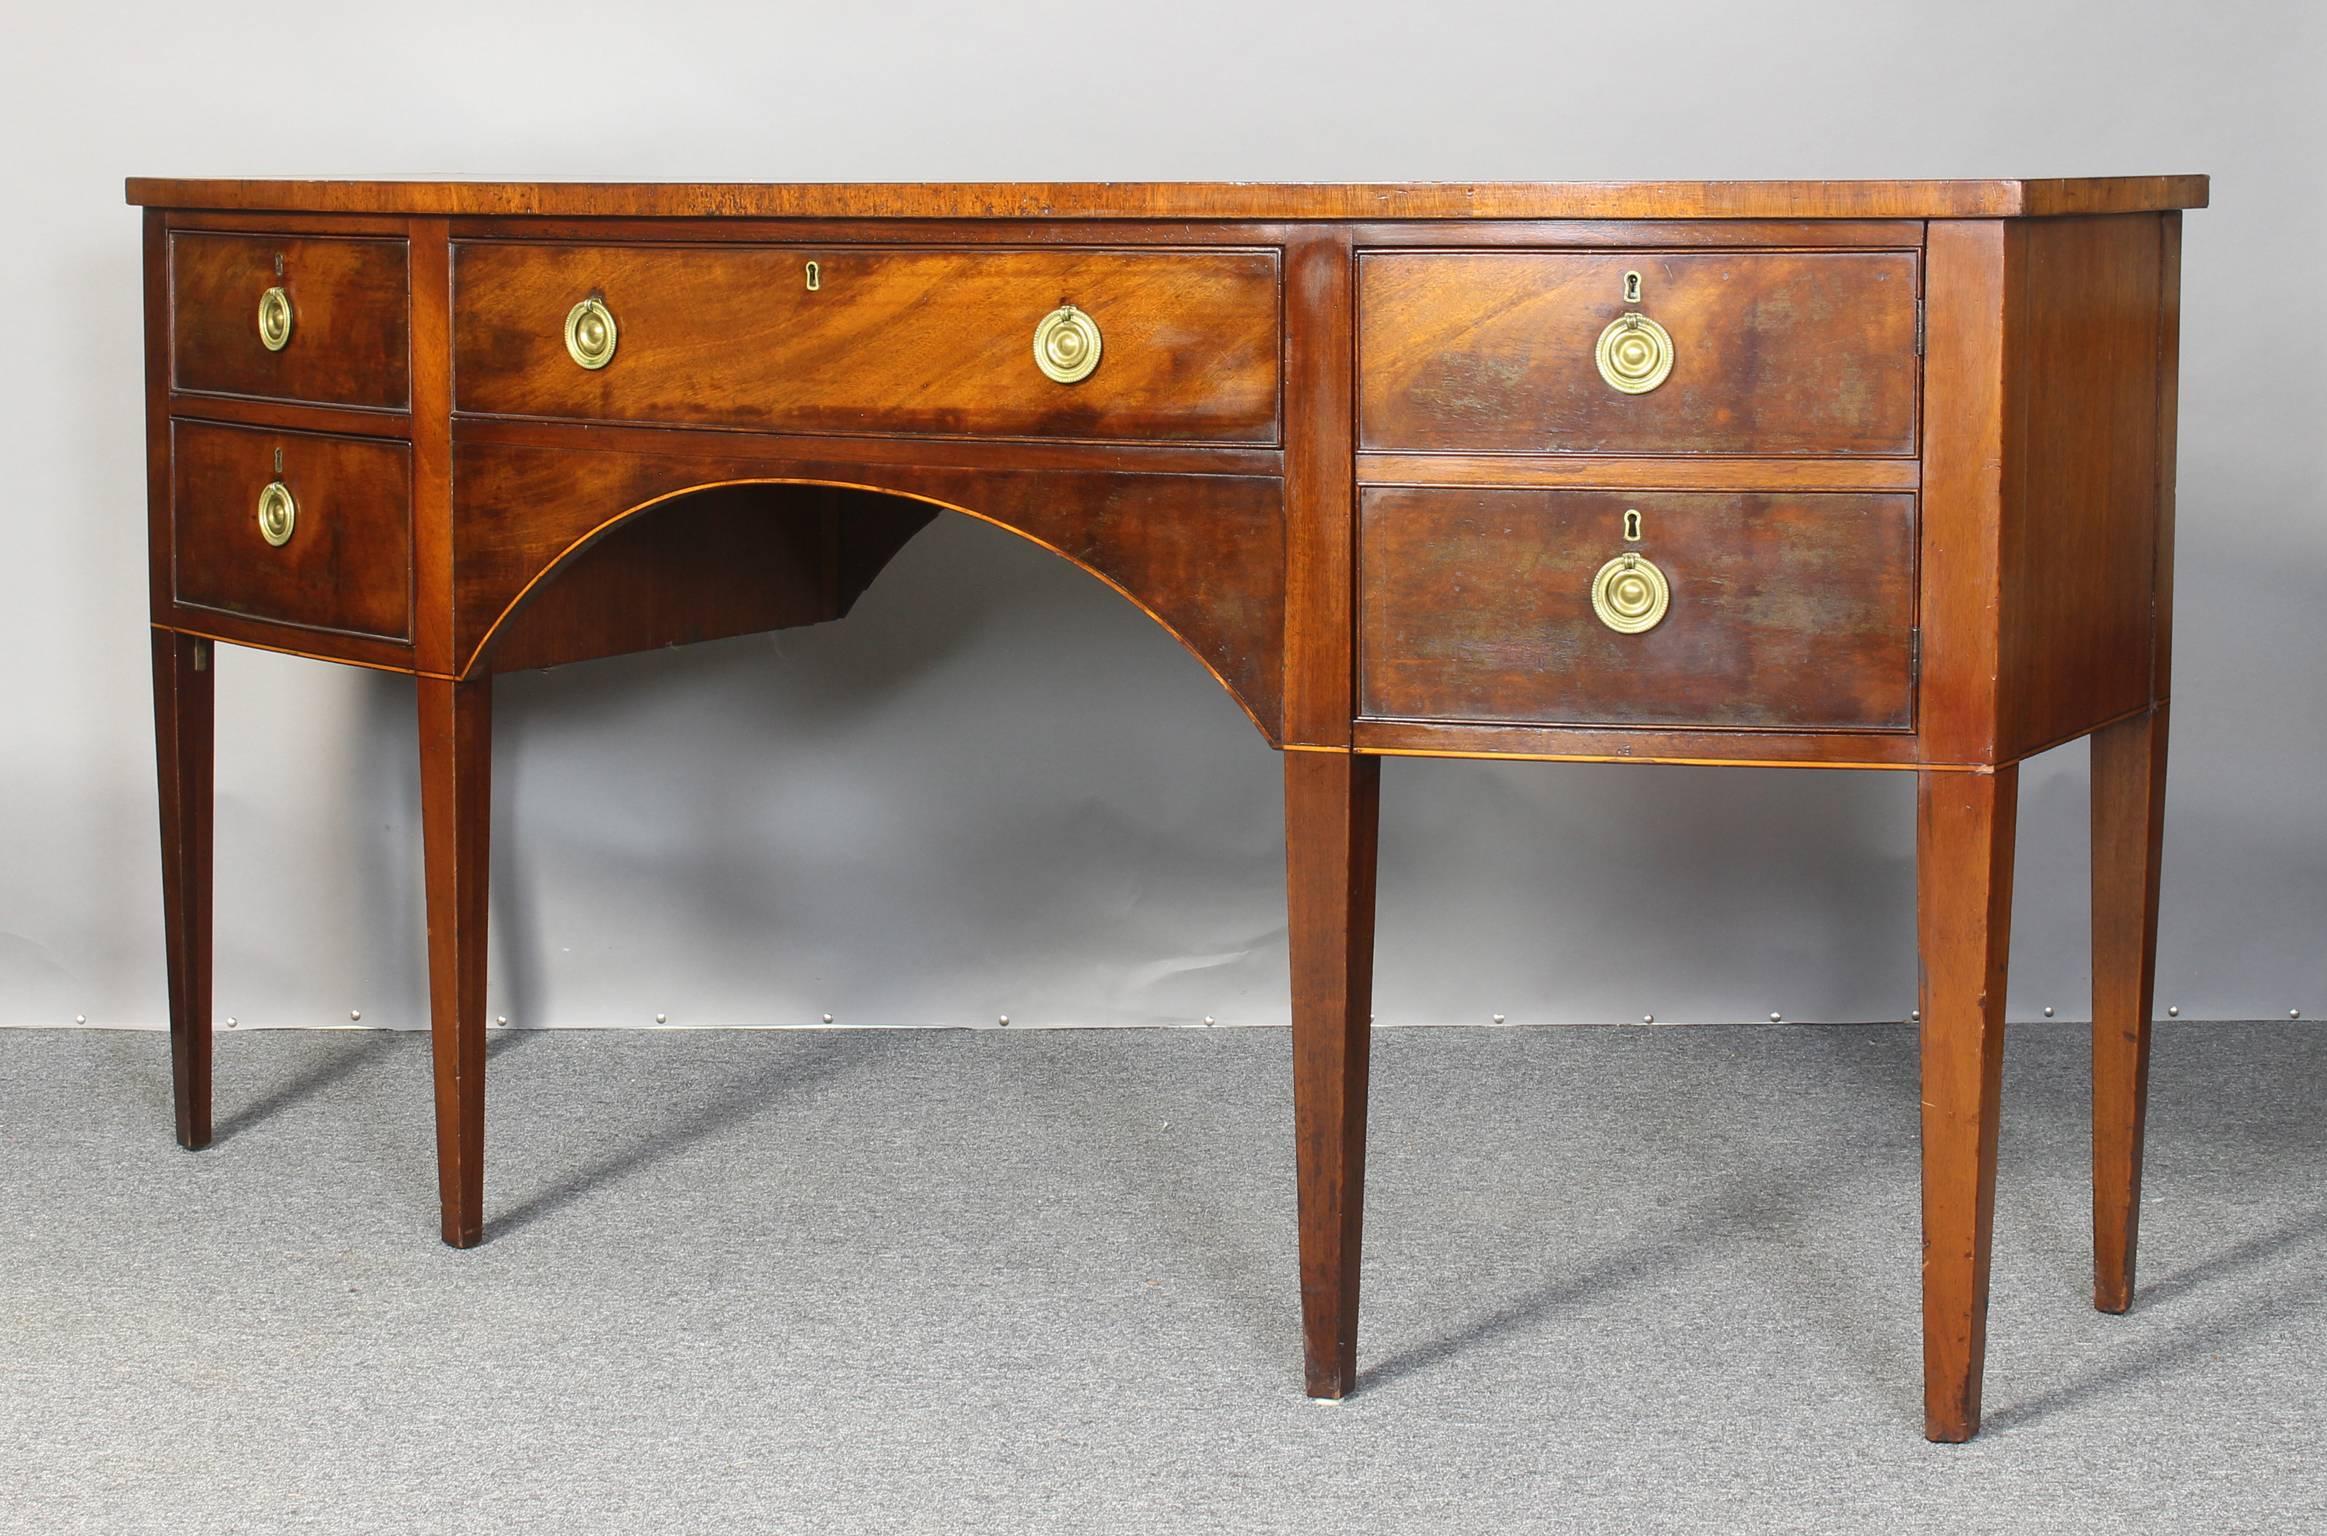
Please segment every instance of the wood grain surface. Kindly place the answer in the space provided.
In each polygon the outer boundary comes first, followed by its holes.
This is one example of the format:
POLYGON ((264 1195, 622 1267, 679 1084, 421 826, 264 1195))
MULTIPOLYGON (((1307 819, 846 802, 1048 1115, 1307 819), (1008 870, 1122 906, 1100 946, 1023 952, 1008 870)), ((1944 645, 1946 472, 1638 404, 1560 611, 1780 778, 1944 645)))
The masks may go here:
POLYGON ((1495 182, 1302 184, 1221 182, 1019 183, 613 183, 465 180, 364 181, 128 178, 125 195, 131 204, 172 208, 366 214, 692 218, 746 217, 1059 219, 1132 218, 1210 219, 1873 218, 2003 217, 2144 211, 2206 206, 2207 178, 2201 174, 2058 179, 1495 182))

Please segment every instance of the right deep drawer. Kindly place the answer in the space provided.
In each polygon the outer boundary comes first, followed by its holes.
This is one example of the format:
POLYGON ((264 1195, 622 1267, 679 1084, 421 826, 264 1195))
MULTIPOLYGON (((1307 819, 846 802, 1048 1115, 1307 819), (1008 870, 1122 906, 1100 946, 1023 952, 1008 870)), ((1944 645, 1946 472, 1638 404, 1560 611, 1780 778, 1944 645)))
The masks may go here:
POLYGON ((1917 451, 1919 270, 1916 251, 1376 251, 1359 261, 1358 443, 1374 451, 1473 454, 1565 453, 1655 456, 1911 456, 1917 451))
POLYGON ((1914 724, 1915 500, 1910 494, 1633 492, 1375 486, 1361 493, 1359 547, 1359 714, 1370 719, 1560 726, 1902 732, 1914 724))

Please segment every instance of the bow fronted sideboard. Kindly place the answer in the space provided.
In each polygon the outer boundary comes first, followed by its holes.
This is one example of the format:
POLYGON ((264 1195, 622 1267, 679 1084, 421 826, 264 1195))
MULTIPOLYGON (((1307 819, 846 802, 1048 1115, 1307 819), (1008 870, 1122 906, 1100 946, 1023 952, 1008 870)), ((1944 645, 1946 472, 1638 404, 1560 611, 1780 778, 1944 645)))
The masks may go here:
POLYGON ((213 673, 220 645, 255 646, 412 676, 418 700, 442 1236, 465 1247, 482 1235, 491 681, 497 673, 842 618, 908 539, 943 512, 1004 527, 1097 576, 1177 638, 1283 754, 1307 1390, 1337 1397, 1355 1384, 1378 776, 1385 755, 1904 771, 1917 778, 1927 1433, 1964 1440, 1980 1418, 2018 762, 2081 735, 2093 741, 2095 1302, 2121 1312, 2133 1293, 2169 691, 2180 210, 2205 204, 2201 176, 2035 181, 1334 185, 648 185, 132 180, 144 222, 151 609, 178 1139, 211 1139, 213 673))

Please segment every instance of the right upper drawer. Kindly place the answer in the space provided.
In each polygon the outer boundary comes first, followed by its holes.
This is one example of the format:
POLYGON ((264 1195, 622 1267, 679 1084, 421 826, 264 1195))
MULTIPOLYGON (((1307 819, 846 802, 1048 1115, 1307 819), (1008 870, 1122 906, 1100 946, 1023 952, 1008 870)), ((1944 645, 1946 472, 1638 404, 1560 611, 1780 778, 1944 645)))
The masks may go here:
POLYGON ((1919 269, 1914 250, 1556 251, 1377 251, 1361 257, 1359 285, 1359 443, 1363 449, 1395 452, 1757 456, 1912 456, 1917 450, 1919 269))

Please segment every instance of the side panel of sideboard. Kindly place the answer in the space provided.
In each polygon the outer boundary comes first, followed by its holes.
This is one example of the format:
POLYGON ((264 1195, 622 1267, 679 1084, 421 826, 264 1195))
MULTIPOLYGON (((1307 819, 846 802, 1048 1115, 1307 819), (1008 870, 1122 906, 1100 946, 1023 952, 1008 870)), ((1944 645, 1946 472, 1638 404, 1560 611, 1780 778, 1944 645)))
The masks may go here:
POLYGON ((2170 640, 2170 538, 2178 215, 2134 214, 2081 219, 1937 221, 1930 228, 1928 424, 1925 464, 1924 754, 1930 759, 2011 762, 2141 711, 2163 696, 2162 665, 2170 640))
POLYGON ((2165 232, 2161 215, 2014 221, 2006 230, 2005 478, 2002 527, 1999 758, 2022 757, 2146 708, 2150 702, 2160 549, 2161 397, 2170 412, 2170 381, 2160 381, 2165 232))

